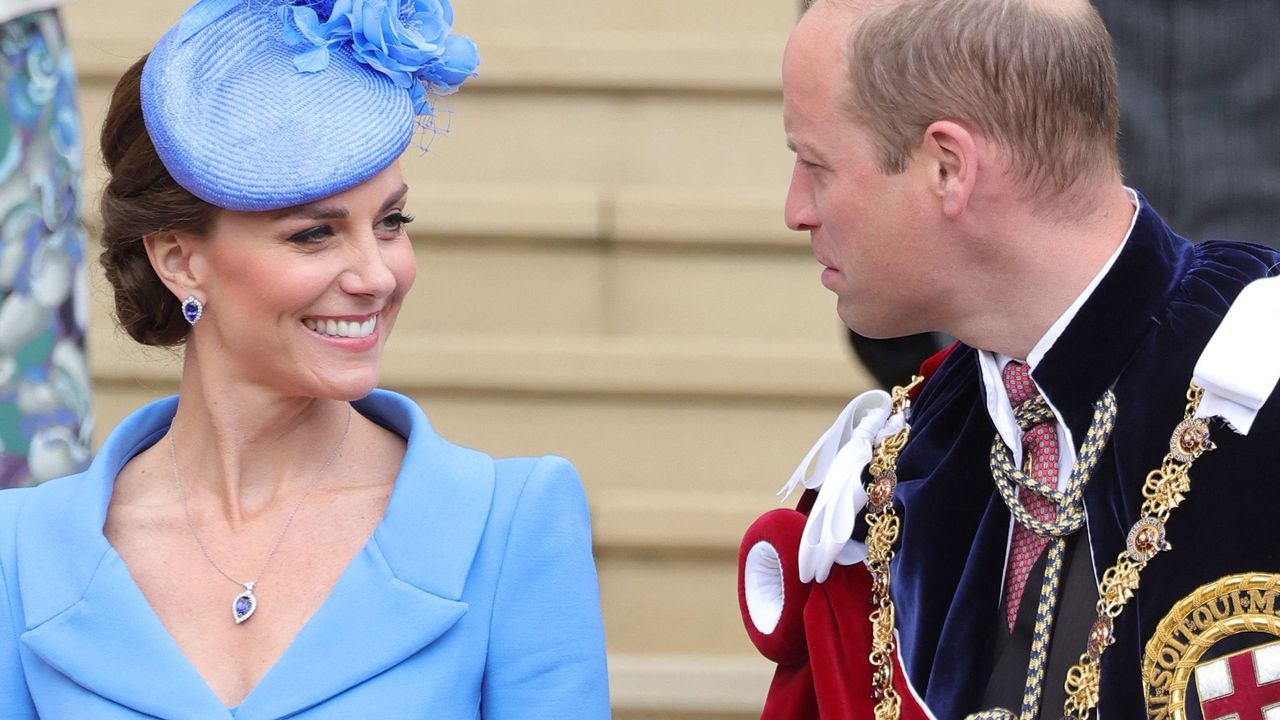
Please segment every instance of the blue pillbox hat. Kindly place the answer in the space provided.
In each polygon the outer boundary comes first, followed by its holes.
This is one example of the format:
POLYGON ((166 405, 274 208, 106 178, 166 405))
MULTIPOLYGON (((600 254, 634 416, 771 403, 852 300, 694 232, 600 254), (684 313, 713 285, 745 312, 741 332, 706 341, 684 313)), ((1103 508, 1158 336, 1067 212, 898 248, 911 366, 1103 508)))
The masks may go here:
POLYGON ((430 96, 449 93, 473 74, 478 60, 473 43, 464 37, 450 35, 452 11, 447 0, 200 0, 162 37, 145 64, 141 84, 142 109, 147 130, 166 169, 180 185, 199 198, 221 208, 238 211, 263 211, 295 206, 333 195, 367 180, 395 161, 411 142, 416 131, 430 124, 430 96))

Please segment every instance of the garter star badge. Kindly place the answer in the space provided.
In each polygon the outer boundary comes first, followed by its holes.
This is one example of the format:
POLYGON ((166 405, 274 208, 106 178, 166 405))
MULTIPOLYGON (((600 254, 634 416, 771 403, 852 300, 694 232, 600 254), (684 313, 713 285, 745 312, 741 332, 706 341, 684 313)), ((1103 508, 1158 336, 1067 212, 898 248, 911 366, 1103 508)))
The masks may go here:
POLYGON ((1184 720, 1193 678, 1204 720, 1280 720, 1280 641, 1264 642, 1245 650, 1207 660, 1203 659, 1220 642, 1239 635, 1280 637, 1280 574, 1249 573, 1229 576, 1203 586, 1174 605, 1157 626, 1146 646, 1143 663, 1143 683, 1148 716, 1151 720, 1184 720))

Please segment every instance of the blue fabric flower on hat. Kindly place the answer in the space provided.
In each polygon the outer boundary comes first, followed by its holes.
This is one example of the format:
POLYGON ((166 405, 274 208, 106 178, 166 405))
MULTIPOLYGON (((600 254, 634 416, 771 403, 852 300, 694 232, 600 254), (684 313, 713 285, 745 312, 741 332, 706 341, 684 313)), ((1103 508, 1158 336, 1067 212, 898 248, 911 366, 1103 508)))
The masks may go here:
POLYGON ((293 62, 300 72, 317 72, 328 66, 331 47, 348 44, 357 59, 390 78, 399 86, 409 91, 418 115, 431 115, 430 94, 441 95, 453 92, 469 77, 474 77, 479 60, 476 46, 469 38, 450 34, 454 13, 448 0, 302 0, 302 4, 292 4, 281 8, 285 23, 284 36, 290 44, 315 46, 298 55, 293 62))

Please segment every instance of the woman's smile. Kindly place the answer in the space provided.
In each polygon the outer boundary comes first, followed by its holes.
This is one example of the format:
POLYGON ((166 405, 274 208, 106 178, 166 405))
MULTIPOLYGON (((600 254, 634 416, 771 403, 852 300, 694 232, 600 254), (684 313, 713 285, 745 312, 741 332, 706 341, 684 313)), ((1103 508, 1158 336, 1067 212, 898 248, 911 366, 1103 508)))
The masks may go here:
POLYGON ((377 313, 363 317, 350 317, 336 318, 312 317, 304 318, 302 322, 309 329, 319 334, 330 337, 363 339, 372 336, 377 326, 377 313))

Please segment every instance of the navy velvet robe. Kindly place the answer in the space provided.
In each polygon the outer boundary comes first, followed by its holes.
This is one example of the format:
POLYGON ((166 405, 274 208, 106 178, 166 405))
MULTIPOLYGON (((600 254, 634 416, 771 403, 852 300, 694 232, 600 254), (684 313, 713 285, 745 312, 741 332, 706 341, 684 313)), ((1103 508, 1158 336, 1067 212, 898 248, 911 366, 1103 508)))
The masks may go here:
MULTIPOLYGON (((1198 356, 1238 293, 1250 280, 1276 274, 1280 253, 1257 246, 1224 242, 1190 243, 1174 234, 1143 200, 1136 226, 1117 261, 1032 375, 1071 430, 1078 447, 1092 418, 1092 404, 1110 387, 1119 401, 1116 427, 1084 495, 1089 546, 1096 578, 1114 563, 1140 510, 1145 476, 1163 460, 1173 428, 1183 417, 1186 391, 1198 356)), ((976 350, 959 346, 925 386, 914 408, 912 437, 900 460, 897 496, 904 517, 894 587, 906 671, 938 719, 959 718, 979 708, 992 666, 1010 516, 993 483, 987 459, 995 432, 982 396, 976 350)), ((1176 602, 1200 586, 1231 574, 1251 571, 1280 572, 1280 547, 1274 530, 1280 511, 1280 444, 1280 401, 1273 399, 1263 409, 1248 437, 1240 437, 1216 421, 1212 437, 1219 447, 1194 463, 1189 499, 1173 512, 1167 528, 1173 549, 1156 557, 1142 575, 1140 588, 1116 622, 1116 642, 1103 656, 1099 717, 1105 720, 1129 720, 1146 716, 1141 673, 1143 649, 1156 626, 1176 602)), ((1045 717, 1060 717, 1062 708, 1042 708, 1045 717)), ((1278 324, 1258 333, 1280 333, 1278 324)))

